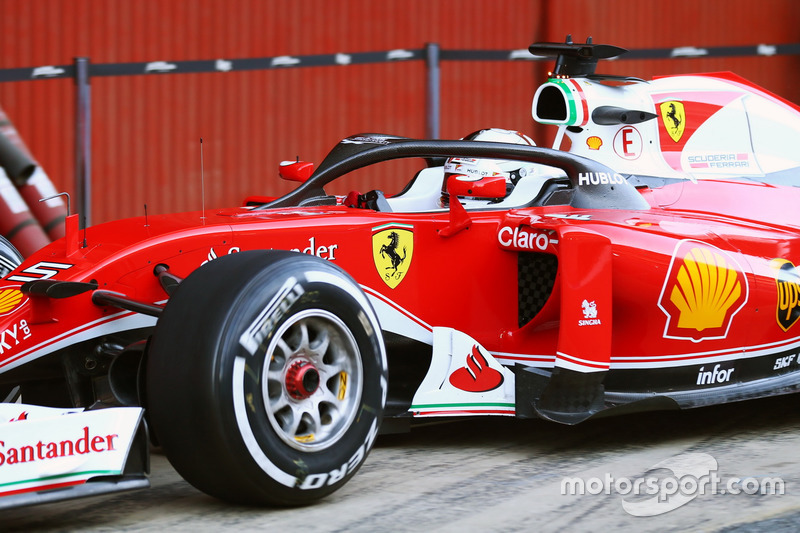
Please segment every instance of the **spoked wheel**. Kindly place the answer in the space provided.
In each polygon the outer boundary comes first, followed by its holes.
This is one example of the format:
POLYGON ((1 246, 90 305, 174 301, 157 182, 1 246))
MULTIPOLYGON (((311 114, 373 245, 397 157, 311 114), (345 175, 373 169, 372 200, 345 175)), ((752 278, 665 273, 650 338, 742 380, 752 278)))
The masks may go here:
POLYGON ((265 367, 263 396, 265 400, 265 410, 274 431, 288 445, 301 451, 320 451, 335 443, 352 422, 358 411, 363 379, 363 370, 360 358, 351 355, 358 352, 357 342, 344 323, 332 313, 320 310, 307 310, 292 317, 279 328, 267 350, 272 357, 265 367))
POLYGON ((317 257, 289 252, 253 251, 229 255, 207 263, 182 282, 170 300, 158 322, 147 358, 147 412, 156 437, 176 470, 194 486, 216 497, 243 503, 298 504, 312 502, 339 488, 357 471, 372 446, 381 421, 387 386, 385 351, 377 318, 361 288, 345 272, 317 257))

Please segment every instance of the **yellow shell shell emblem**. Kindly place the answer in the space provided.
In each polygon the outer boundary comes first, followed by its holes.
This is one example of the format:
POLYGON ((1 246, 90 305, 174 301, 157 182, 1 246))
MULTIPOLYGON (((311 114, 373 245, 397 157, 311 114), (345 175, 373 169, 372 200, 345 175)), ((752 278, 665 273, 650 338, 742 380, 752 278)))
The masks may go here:
POLYGON ((587 147, 591 150, 599 150, 603 143, 602 139, 597 136, 590 136, 586 141, 587 147))
POLYGON ((686 123, 685 111, 683 103, 676 101, 667 101, 660 104, 660 108, 662 120, 668 134, 675 143, 679 142, 684 132, 686 123))
POLYGON ((15 288, 8 288, 0 290, 0 314, 5 314, 16 308, 22 301, 24 297, 22 292, 15 288))
POLYGON ((738 280, 738 272, 729 265, 723 256, 705 249, 693 248, 686 256, 678 272, 676 285, 672 288, 670 300, 680 311, 678 328, 690 328, 702 331, 708 328, 717 328, 721 326, 729 308, 741 297, 741 284, 738 280))
POLYGON ((685 338, 697 341, 709 338, 726 338, 733 317, 744 305, 747 300, 748 292, 747 281, 741 268, 729 254, 715 247, 695 241, 683 241, 676 248, 664 285, 659 305, 668 317, 664 336, 668 338, 685 338))
POLYGON ((403 280, 411 264, 414 249, 413 226, 405 224, 387 224, 373 228, 372 244, 374 264, 382 280, 392 289, 396 288, 403 280))

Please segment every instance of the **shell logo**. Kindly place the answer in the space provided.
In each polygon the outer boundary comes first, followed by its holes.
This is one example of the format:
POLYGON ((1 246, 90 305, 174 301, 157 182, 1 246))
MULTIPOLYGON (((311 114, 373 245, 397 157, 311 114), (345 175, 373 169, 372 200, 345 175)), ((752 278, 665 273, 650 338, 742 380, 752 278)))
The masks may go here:
POLYGON ((4 315, 9 313, 27 301, 24 294, 17 288, 10 288, 9 287, 0 289, 0 315, 4 315))
POLYGON ((664 338, 687 339, 696 342, 706 339, 726 338, 734 316, 746 303, 748 296, 748 284, 742 269, 733 257, 719 248, 697 241, 686 240, 677 245, 662 289, 659 306, 667 316, 664 338))
POLYGON ((586 139, 586 144, 590 150, 598 150, 603 144, 601 137, 596 136, 592 136, 586 139))

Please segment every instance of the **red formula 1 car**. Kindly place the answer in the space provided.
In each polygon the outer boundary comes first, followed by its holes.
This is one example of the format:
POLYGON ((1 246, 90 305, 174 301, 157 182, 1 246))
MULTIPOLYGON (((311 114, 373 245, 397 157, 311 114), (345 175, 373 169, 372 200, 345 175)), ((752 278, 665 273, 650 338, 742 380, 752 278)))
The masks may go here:
POLYGON ((531 46, 531 53, 558 57, 555 73, 534 95, 533 116, 571 138, 570 151, 538 147, 516 132, 488 128, 460 141, 415 140, 371 133, 344 138, 315 170, 303 162, 285 163, 281 175, 303 182, 295 191, 257 206, 117 221, 78 231, 75 216, 68 218, 66 236, 21 263, 11 246, 2 251, 10 265, 0 284, 0 432, 0 508, 146 485, 148 441, 157 442, 180 474, 201 490, 224 499, 247 503, 298 504, 321 498, 346 482, 362 464, 381 428, 416 418, 473 415, 533 416, 572 425, 600 413, 687 408, 792 392, 800 388, 800 275, 800 229, 792 213, 798 204, 800 109, 731 74, 668 77, 652 81, 594 76, 597 59, 621 53, 616 47, 547 43, 531 46), (422 168, 401 193, 330 194, 337 178, 374 163, 417 157, 422 168))

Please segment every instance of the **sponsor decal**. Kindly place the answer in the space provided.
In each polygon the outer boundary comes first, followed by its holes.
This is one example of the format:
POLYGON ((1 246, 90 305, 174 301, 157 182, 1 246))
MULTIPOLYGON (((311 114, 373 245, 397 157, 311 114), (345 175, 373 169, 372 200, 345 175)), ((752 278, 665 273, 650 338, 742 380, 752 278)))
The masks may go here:
POLYGON ((301 249, 299 248, 293 248, 289 251, 301 252, 309 255, 313 255, 331 261, 335 261, 335 252, 338 247, 338 244, 326 245, 317 245, 316 238, 312 236, 308 240, 308 246, 301 249))
POLYGON ((783 331, 788 331, 800 318, 800 275, 792 262, 779 258, 773 260, 770 264, 776 271, 777 300, 776 307, 776 321, 783 331))
POLYGON ((387 136, 383 136, 378 135, 374 136, 355 136, 347 138, 342 140, 340 144, 373 144, 388 145, 391 140, 399 139, 399 137, 387 136))
POLYGON ((608 184, 620 184, 625 183, 625 178, 617 173, 612 174, 603 172, 589 172, 587 173, 579 173, 578 180, 578 186, 608 184))
POLYGON ((773 370, 777 370, 785 368, 791 365, 795 358, 797 354, 793 354, 786 356, 782 357, 778 357, 774 363, 773 370))
POLYGON ((573 220, 586 221, 591 220, 591 215, 587 214, 546 214, 543 216, 550 218, 562 219, 573 220))
POLYGON ((76 438, 57 441, 48 441, 38 440, 38 442, 14 447, 8 446, 0 439, 0 467, 24 463, 35 463, 57 458, 98 453, 111 452, 115 450, 115 444, 114 440, 118 438, 118 434, 93 435, 88 425, 84 426, 81 435, 76 438))
POLYGON ((501 246, 509 248, 521 250, 542 251, 546 250, 551 245, 556 245, 558 242, 557 235, 553 230, 532 231, 519 227, 502 226, 498 233, 498 241, 501 246))
POLYGON ((28 301, 28 299, 17 287, 4 287, 0 289, 0 316, 8 314, 14 311, 28 301))
POLYGON ((473 345, 471 353, 466 356, 466 366, 456 370, 449 376, 449 383, 458 389, 468 392, 485 392, 496 389, 503 383, 503 377, 502 373, 490 367, 486 357, 482 354, 478 345, 473 345))
POLYGON ((597 318, 598 314, 595 300, 590 302, 588 300, 584 299, 581 305, 583 313, 584 319, 578 321, 578 325, 582 326, 601 325, 601 320, 597 318))
POLYGON ((41 261, 31 266, 26 268, 16 275, 7 277, 7 280, 25 283, 25 282, 49 279, 53 277, 60 272, 75 266, 71 264, 43 261, 41 261))
POLYGON ((31 331, 27 321, 23 319, 4 330, 0 334, 0 356, 20 344, 21 341, 28 339, 31 335, 31 331))
POLYGON ((642 137, 636 128, 629 126, 625 126, 618 131, 613 141, 614 152, 621 158, 628 160, 635 160, 641 155, 643 147, 642 137))
POLYGON ((19 415, 15 417, 10 419, 9 422, 14 422, 26 420, 28 419, 28 411, 24 411, 19 414, 19 415))
POLYGON ((412 261, 414 245, 414 234, 412 225, 391 223, 373 228, 372 242, 373 256, 374 263, 379 275, 386 285, 393 289, 401 283, 407 273, 412 261))
MULTIPOLYGON (((201 265, 203 265, 210 261, 218 258, 219 256, 212 246, 207 256, 207 260, 202 262, 201 265)), ((241 251, 239 247, 230 247, 224 255, 229 255, 235 253, 237 253, 241 251)))
POLYGON ((731 378, 731 375, 735 368, 722 369, 720 364, 716 364, 711 370, 705 370, 705 367, 700 367, 697 378, 696 385, 714 385, 728 382, 731 378))
POLYGON ((667 317, 664 338, 687 339, 696 342, 706 339, 717 339, 726 337, 734 316, 744 305, 748 298, 748 284, 742 268, 731 255, 716 247, 698 241, 684 240, 677 245, 666 276, 658 304, 667 317))
POLYGON ((586 141, 587 147, 591 150, 598 150, 602 147, 603 143, 601 138, 597 136, 590 136, 586 141))
POLYGON ((686 157, 690 167, 695 169, 710 168, 720 169, 735 168, 745 168, 750 166, 749 153, 722 153, 718 154, 690 155, 686 157))
POLYGON ((686 125, 685 123, 686 119, 684 106, 682 102, 676 101, 667 101, 660 104, 661 118, 668 134, 675 143, 679 142, 685 130, 686 125))
POLYGON ((254 355, 263 341, 272 333, 276 325, 285 314, 288 309, 304 294, 304 290, 295 277, 289 277, 273 298, 252 323, 242 334, 239 339, 240 345, 252 355, 254 355))

